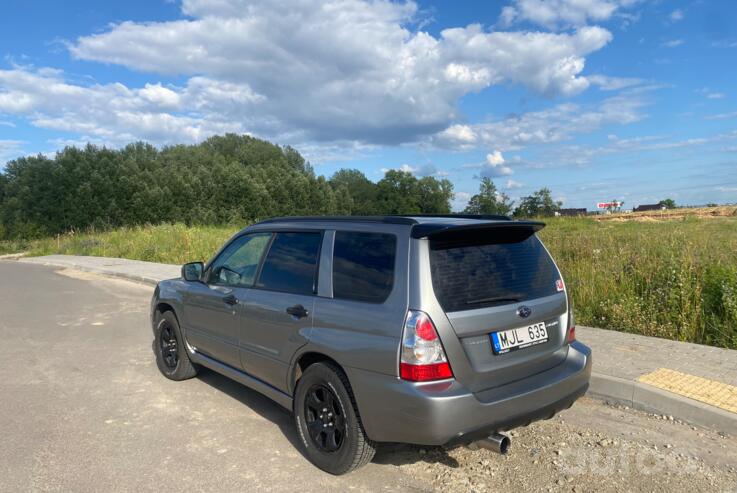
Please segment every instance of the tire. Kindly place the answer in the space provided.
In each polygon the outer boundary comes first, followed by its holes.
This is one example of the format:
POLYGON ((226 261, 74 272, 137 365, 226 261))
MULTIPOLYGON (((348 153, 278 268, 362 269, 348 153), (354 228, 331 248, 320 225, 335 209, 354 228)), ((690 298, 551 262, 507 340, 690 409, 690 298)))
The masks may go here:
POLYGON ((332 363, 322 362, 311 365, 307 368, 298 382, 295 394, 294 407, 294 415, 297 429, 308 459, 319 468, 334 475, 346 474, 370 462, 375 453, 375 443, 366 436, 349 382, 342 370, 332 363), (330 439, 331 432, 334 438, 330 439))
POLYGON ((194 377, 197 373, 197 369, 190 360, 181 332, 177 319, 173 312, 166 311, 158 315, 156 324, 154 344, 154 351, 158 368, 164 376, 172 380, 178 381, 188 379, 194 377))

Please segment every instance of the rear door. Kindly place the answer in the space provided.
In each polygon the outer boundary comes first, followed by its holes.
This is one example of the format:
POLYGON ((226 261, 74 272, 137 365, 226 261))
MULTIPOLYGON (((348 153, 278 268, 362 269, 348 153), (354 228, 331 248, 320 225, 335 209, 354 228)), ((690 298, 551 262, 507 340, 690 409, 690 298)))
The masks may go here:
POLYGON ((241 364, 248 373, 282 390, 286 390, 286 375, 291 357, 298 348, 306 343, 306 338, 312 326, 317 280, 319 258, 322 239, 322 231, 281 231, 275 233, 253 288, 248 290, 242 303, 242 317, 240 330, 241 364))
POLYGON ((457 378, 474 391, 482 390, 506 384, 552 368, 564 359, 567 349, 565 342, 568 306, 562 279, 554 262, 540 241, 532 232, 510 226, 506 231, 502 228, 492 231, 467 231, 437 239, 429 239, 429 256, 433 290, 460 343, 465 362, 450 361, 457 378))

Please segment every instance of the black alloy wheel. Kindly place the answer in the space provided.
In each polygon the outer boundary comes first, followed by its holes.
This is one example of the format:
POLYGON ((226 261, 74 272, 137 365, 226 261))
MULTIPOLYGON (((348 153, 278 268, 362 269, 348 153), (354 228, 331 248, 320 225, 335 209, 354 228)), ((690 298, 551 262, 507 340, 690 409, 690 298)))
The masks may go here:
POLYGON ((304 413, 309 436, 314 445, 321 451, 331 453, 338 451, 343 444, 346 434, 346 425, 345 418, 342 414, 342 409, 335 394, 325 385, 319 384, 313 386, 308 390, 304 413))
POLYGON ((161 329, 160 344, 160 349, 162 358, 167 368, 174 369, 176 368, 178 361, 178 345, 175 331, 169 324, 165 324, 161 329))
POLYGON ((374 442, 367 436, 363 426, 350 383, 344 371, 331 361, 322 361, 310 365, 304 370, 296 385, 293 404, 295 423, 307 457, 315 465, 326 472, 337 475, 345 474, 370 462, 376 450, 374 442))
POLYGON ((176 315, 171 311, 164 311, 156 314, 156 324, 154 330, 154 341, 152 347, 156 360, 157 367, 166 378, 177 381, 183 380, 194 377, 197 373, 197 369, 190 359, 186 346, 186 340, 182 335, 176 315))

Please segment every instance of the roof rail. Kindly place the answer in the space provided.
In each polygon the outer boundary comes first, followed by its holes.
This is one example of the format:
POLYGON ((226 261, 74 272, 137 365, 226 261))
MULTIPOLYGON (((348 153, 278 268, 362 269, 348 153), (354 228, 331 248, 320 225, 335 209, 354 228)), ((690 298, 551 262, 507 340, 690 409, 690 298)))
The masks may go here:
POLYGON ((265 219, 254 224, 264 224, 282 222, 305 222, 328 221, 363 222, 367 222, 412 225, 418 224, 418 221, 413 218, 417 217, 442 219, 445 218, 452 218, 501 221, 509 221, 513 220, 509 216, 499 215, 452 214, 408 214, 404 215, 363 216, 360 215, 350 216, 288 216, 265 219))
POLYGON ((513 219, 510 217, 505 215, 479 214, 451 213, 449 214, 408 214, 405 216, 418 217, 425 217, 430 218, 434 217, 439 218, 456 218, 467 219, 490 220, 503 220, 510 221, 513 219))
POLYGON ((263 224, 279 222, 305 222, 328 221, 364 222, 371 222, 412 225, 417 224, 417 221, 407 216, 363 216, 358 215, 354 216, 290 216, 271 218, 260 221, 254 224, 263 224))

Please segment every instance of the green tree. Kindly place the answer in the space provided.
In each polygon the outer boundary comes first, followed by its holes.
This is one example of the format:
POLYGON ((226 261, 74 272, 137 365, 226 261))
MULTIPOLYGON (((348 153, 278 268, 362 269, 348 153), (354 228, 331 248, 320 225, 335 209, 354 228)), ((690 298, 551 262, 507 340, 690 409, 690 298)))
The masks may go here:
POLYGON ((376 184, 376 206, 378 214, 417 214, 450 213, 450 202, 453 197, 453 187, 450 181, 446 179, 439 180, 433 177, 425 177, 418 179, 408 171, 390 170, 385 173, 385 177, 376 184))
POLYGON ((374 183, 358 170, 340 170, 328 180, 315 174, 313 169, 298 151, 288 146, 283 147, 246 135, 227 134, 211 137, 196 145, 176 145, 159 149, 140 141, 116 150, 92 145, 65 148, 52 158, 40 155, 20 158, 9 162, 0 173, 0 238, 28 238, 93 227, 103 228, 150 223, 183 222, 190 224, 240 224, 279 215, 342 214, 447 213, 454 189, 449 181, 427 177, 419 179, 410 174, 397 171, 388 172, 379 183, 374 183))
POLYGON ((518 206, 515 210, 513 215, 520 217, 553 216, 562 207, 562 202, 553 200, 551 192, 548 188, 543 188, 530 195, 522 198, 518 206))
POLYGON ((377 183, 377 196, 376 203, 379 214, 418 214, 422 212, 420 205, 419 191, 417 185, 417 178, 408 172, 396 170, 390 170, 385 173, 384 178, 377 183))
POLYGON ((378 213, 376 204, 377 192, 377 185, 369 180, 363 173, 358 170, 352 169, 342 169, 333 174, 329 181, 330 185, 336 192, 342 188, 341 197, 338 206, 340 210, 348 214, 361 215, 370 215, 378 213))
POLYGON ((447 214, 451 212, 450 203, 454 196, 453 189, 453 184, 448 180, 443 178, 439 180, 433 177, 427 176, 417 180, 418 195, 420 211, 424 214, 447 214))
POLYGON ((487 177, 482 177, 479 189, 479 193, 472 196, 467 206, 463 213, 470 214, 508 215, 512 212, 513 202, 506 193, 499 193, 495 185, 491 179, 487 177))
POLYGON ((670 198, 666 198, 668 199, 660 200, 659 205, 663 206, 667 209, 672 209, 676 208, 676 204, 674 200, 670 198))

